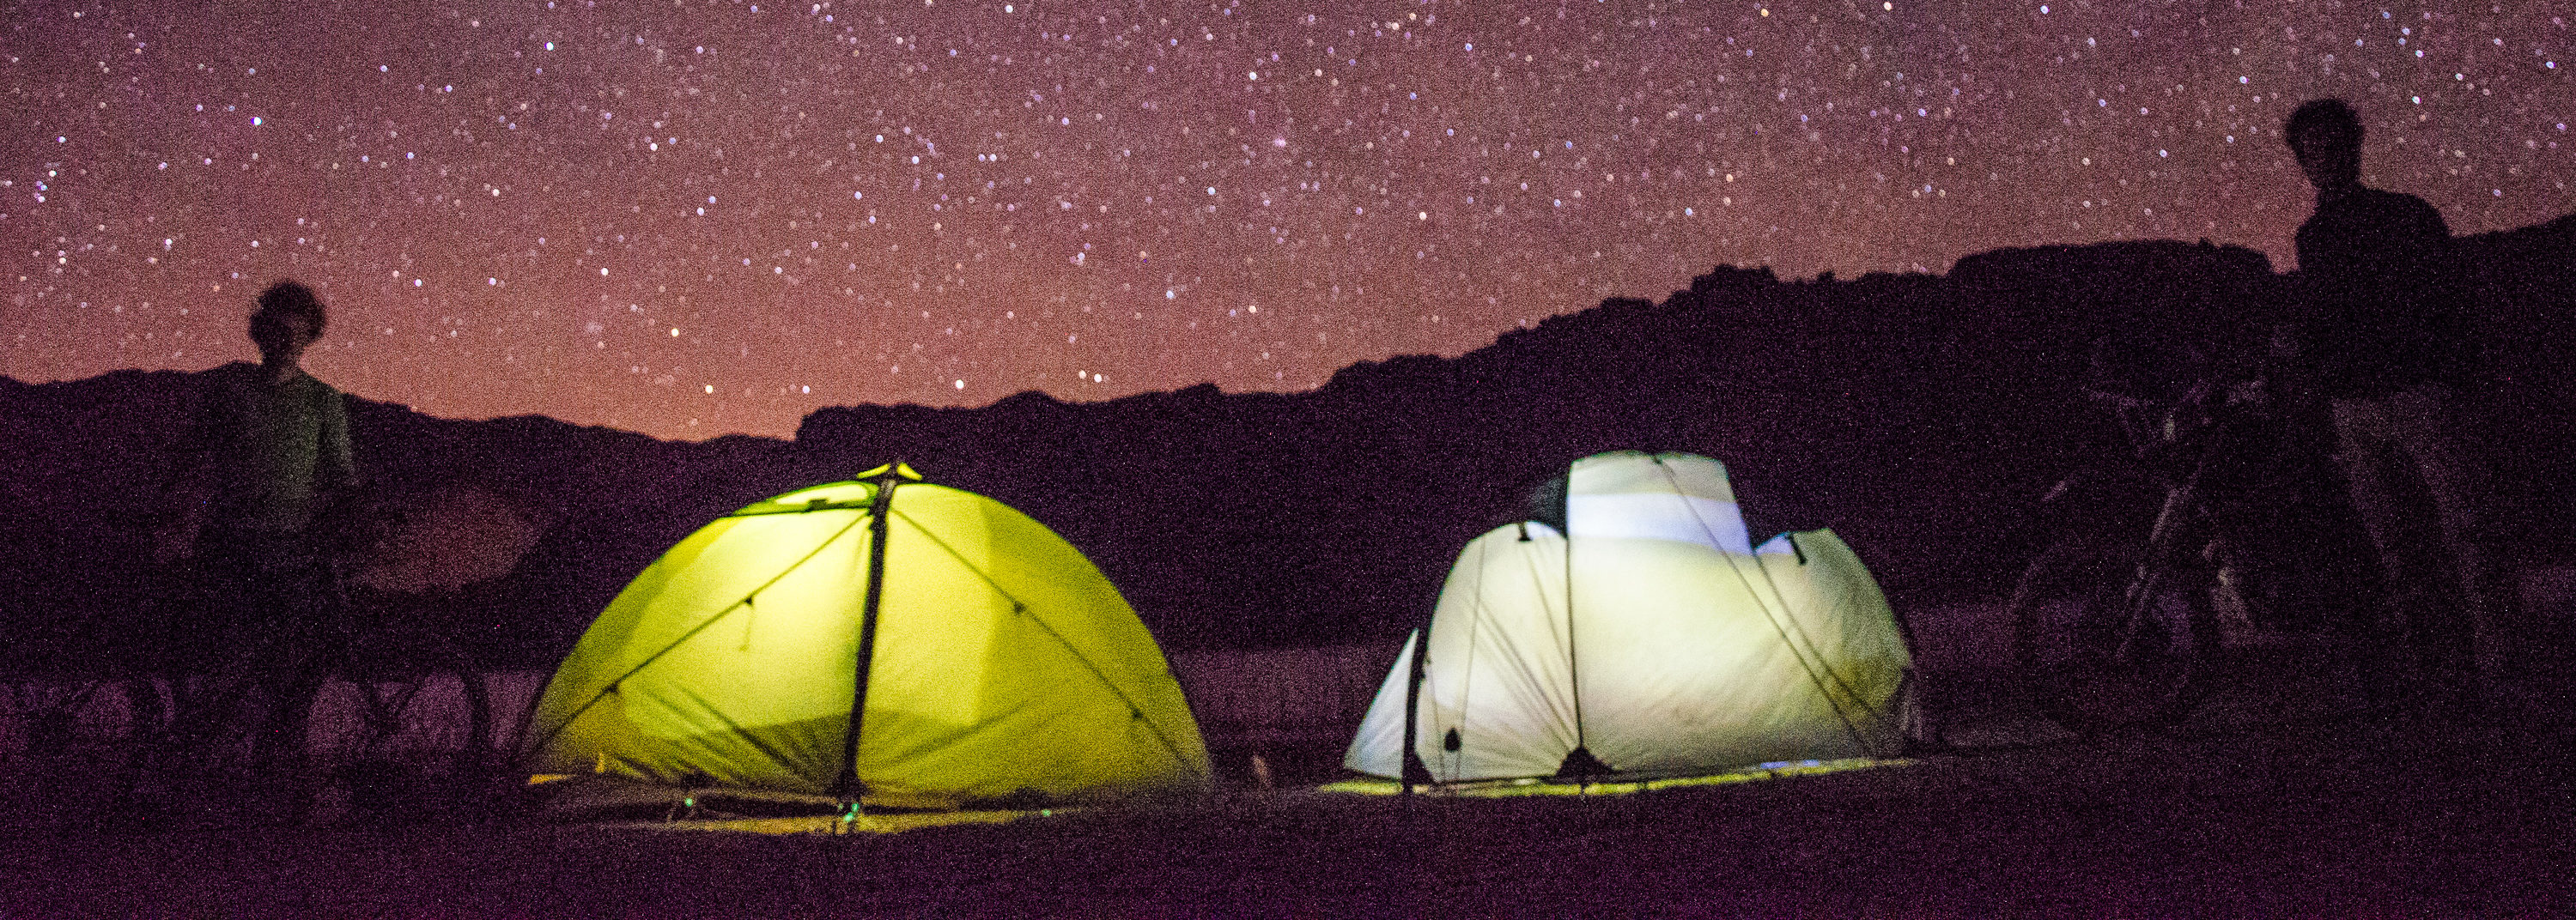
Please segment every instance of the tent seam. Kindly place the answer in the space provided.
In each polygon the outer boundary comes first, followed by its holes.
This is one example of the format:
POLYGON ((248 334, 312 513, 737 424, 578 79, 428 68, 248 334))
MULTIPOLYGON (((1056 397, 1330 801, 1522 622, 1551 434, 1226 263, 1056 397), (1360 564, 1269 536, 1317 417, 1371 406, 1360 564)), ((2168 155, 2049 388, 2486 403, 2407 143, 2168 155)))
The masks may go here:
POLYGON ((1107 674, 1038 614, 1036 608, 1014 595, 945 541, 900 511, 893 511, 891 517, 908 524, 1011 602, 1017 611, 1026 615, 1079 662, 1147 724, 1156 738, 1183 768, 1191 767, 1190 761, 1155 720, 1144 716, 1145 708, 1109 678, 1107 674))
POLYGON ((752 598, 778 583, 870 517, 863 513, 813 549, 738 600, 699 623, 615 678, 603 684, 593 695, 535 742, 522 745, 520 756, 527 756, 544 747, 622 683, 737 609, 748 606, 752 598))
MULTIPOLYGON (((1781 600, 1783 609, 1776 612, 1760 595, 1752 590, 1752 579, 1744 574, 1741 563, 1722 547, 1717 547, 1718 554, 1726 560, 1728 569, 1753 597, 1754 605, 1765 613, 1765 617, 1809 676, 1811 684, 1825 699, 1857 747, 1865 752, 1872 748, 1832 688, 1826 686, 1828 679, 1856 702, 1858 694, 1825 667, 1820 675, 1821 661, 1810 662, 1812 643, 1796 625, 1793 620, 1785 625, 1782 621, 1791 618, 1786 608, 1786 599, 1766 569, 1762 571, 1764 581, 1781 600), (1806 646, 1802 648, 1801 640, 1806 640, 1806 646)), ((1714 529, 1700 512, 1669 467, 1658 456, 1654 464, 1713 545, 1718 540, 1714 529)), ((1753 562, 1759 568, 1758 554, 1753 554, 1753 562)))

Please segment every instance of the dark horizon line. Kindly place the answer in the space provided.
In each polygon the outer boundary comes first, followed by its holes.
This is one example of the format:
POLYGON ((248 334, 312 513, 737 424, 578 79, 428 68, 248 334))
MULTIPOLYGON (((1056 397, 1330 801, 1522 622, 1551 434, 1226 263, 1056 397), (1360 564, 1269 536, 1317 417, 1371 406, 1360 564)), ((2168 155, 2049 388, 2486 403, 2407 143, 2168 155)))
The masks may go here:
MULTIPOLYGON (((2008 246, 1967 254, 1952 260, 1947 272, 1872 269, 1847 278, 1828 268, 1813 276, 1781 278, 1770 265, 1715 264, 1702 278, 1727 273, 1765 278, 1773 285, 1850 284, 1877 277, 1908 277, 1947 278, 1963 265, 2010 254, 2175 246, 2242 252, 2259 259, 2267 271, 2278 278, 2297 274, 2297 269, 2280 270, 2263 251, 2240 243, 2217 243, 2203 236, 2193 241, 2165 238, 2008 246)), ((1064 400, 1043 389, 1022 389, 975 406, 941 406, 915 402, 824 404, 805 411, 801 419, 826 410, 907 409, 935 412, 979 411, 1032 396, 1060 405, 1100 405, 1142 398, 1167 397, 1191 390, 1214 387, 1222 395, 1269 395, 1287 397, 1317 392, 1348 369, 1416 356, 1449 362, 1498 345, 1507 335, 1537 329, 1537 325, 1497 330, 1493 340, 1452 357, 1429 353, 1394 353, 1380 359, 1362 359, 1335 369, 1321 384, 1294 390, 1226 390, 1211 380, 1168 389, 1147 390, 1094 401, 1064 400)), ((538 411, 471 419, 434 415, 407 403, 347 394, 359 400, 442 421, 473 423, 540 420, 570 427, 631 434, 666 443, 701 444, 737 437, 793 445, 797 437, 732 432, 698 439, 668 437, 612 425, 574 422, 538 411)), ((200 371, 127 367, 113 369, 86 377, 30 382, 0 373, 0 386, 32 388, 75 385, 121 375, 195 374, 200 371)), ((2454 236, 2454 241, 2472 241, 2557 231, 2576 235, 2576 210, 2556 218, 2523 227, 2454 236)), ((1606 297, 1589 306, 1548 318, 1573 316, 1619 303, 1661 304, 1693 291, 1682 287, 1660 300, 1621 296, 1606 297)))

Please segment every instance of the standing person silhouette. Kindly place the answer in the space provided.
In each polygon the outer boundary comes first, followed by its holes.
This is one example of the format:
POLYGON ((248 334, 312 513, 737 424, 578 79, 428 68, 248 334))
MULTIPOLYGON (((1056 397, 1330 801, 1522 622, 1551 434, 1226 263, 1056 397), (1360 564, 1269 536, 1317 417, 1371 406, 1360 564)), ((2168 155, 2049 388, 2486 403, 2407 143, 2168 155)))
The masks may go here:
POLYGON ((324 303, 307 285, 283 280, 261 292, 248 331, 261 356, 260 363, 233 362, 200 374, 198 402, 180 439, 174 494, 178 511, 156 539, 155 554, 164 563, 193 556, 210 620, 189 630, 208 637, 300 616, 313 601, 320 561, 317 534, 330 526, 329 513, 357 482, 342 392, 304 372, 300 363, 306 349, 321 336, 328 320, 324 303))
MULTIPOLYGON (((2475 348, 2465 323, 2447 226, 2437 211, 2419 197, 2364 186, 2359 171, 2363 126, 2348 103, 2332 98, 2304 102, 2287 120, 2283 137, 2317 193, 2316 212, 2299 228, 2295 241, 2315 383, 2330 402, 2338 455, 2355 512, 2377 551, 2393 604, 2406 621, 2427 692, 2476 712, 2494 700, 2503 664, 2501 636, 2510 606, 2502 575, 2483 542, 2484 469, 2461 439, 2461 400, 2475 383, 2475 348), (2428 509, 2406 499, 2410 478, 2430 500, 2428 509)), ((2374 676, 2378 692, 2389 692, 2395 673, 2374 676)))

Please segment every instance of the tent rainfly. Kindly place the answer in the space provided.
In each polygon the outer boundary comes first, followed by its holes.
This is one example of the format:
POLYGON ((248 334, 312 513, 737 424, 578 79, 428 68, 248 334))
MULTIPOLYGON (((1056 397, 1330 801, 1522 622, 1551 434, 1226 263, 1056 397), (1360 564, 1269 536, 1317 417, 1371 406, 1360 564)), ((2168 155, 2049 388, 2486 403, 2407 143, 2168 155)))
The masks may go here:
POLYGON ((1893 755, 1910 725, 1909 654, 1902 632, 1878 586, 1852 551, 1828 530, 1787 533, 1753 549, 1722 464, 1693 454, 1618 452, 1583 458, 1542 493, 1537 518, 1486 532, 1466 545, 1435 606, 1424 649, 1420 630, 1408 638, 1344 758, 1352 771, 1415 782, 1699 775, 1773 761, 1893 755))
POLYGON ((598 774, 675 792, 772 792, 874 806, 961 808, 1098 801, 1208 787, 1209 764, 1198 728, 1157 644, 1112 584, 1073 547, 1042 524, 990 498, 931 483, 900 464, 752 504, 705 526, 663 554, 612 601, 553 676, 534 710, 521 755, 531 774, 598 774))

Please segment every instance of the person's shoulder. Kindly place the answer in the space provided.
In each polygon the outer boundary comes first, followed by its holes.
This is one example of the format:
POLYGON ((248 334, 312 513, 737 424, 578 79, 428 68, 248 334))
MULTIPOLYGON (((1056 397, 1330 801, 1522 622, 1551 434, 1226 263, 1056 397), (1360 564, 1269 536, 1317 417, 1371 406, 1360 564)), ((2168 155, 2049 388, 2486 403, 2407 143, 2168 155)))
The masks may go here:
POLYGON ((2445 238, 2449 237, 2449 229, 2439 210, 2424 199, 2415 195, 2388 190, 2370 189, 2370 194, 2374 197, 2370 204, 2371 211, 2383 220, 2401 221, 2411 225, 2424 236, 2445 238))
POLYGON ((2348 206, 2344 200, 2320 196, 2313 205, 2307 217, 2300 225, 2300 231, 2304 233, 2314 229, 2320 229, 2334 222, 2348 206))
POLYGON ((317 399, 335 399, 345 395, 342 391, 308 372, 300 372, 292 385, 311 397, 317 399))

